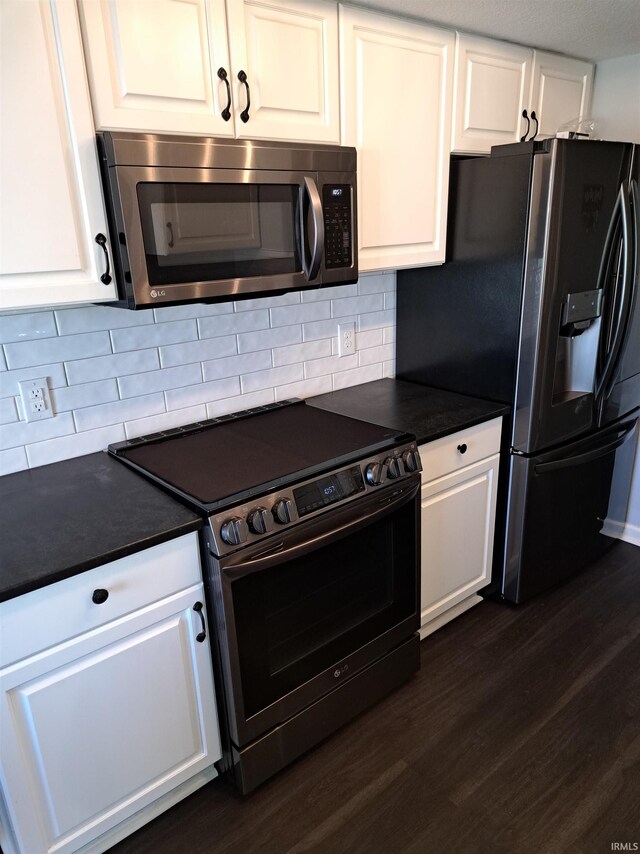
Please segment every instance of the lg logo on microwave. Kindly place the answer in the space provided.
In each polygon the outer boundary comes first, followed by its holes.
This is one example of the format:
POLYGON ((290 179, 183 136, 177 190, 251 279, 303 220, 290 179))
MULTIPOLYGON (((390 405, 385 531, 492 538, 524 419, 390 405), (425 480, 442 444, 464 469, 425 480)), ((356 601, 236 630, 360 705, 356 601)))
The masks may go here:
POLYGON ((341 668, 336 668, 334 672, 334 678, 338 678, 342 675, 347 672, 349 668, 348 663, 341 668))
POLYGON ((150 291, 150 296, 153 298, 162 297, 166 296, 166 291, 164 290, 158 290, 154 289, 150 291))

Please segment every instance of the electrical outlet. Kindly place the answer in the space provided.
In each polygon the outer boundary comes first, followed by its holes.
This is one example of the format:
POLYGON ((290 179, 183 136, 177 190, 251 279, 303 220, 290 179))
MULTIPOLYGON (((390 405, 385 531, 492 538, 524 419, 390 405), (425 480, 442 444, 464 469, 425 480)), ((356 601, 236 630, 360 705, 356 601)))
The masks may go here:
POLYGON ((27 422, 50 418, 54 415, 48 388, 48 382, 46 377, 44 378, 32 379, 19 382, 20 393, 24 417, 27 422))
POLYGON ((355 330, 355 324, 353 322, 347 323, 339 324, 339 356, 341 357, 353 355, 356 351, 355 330))

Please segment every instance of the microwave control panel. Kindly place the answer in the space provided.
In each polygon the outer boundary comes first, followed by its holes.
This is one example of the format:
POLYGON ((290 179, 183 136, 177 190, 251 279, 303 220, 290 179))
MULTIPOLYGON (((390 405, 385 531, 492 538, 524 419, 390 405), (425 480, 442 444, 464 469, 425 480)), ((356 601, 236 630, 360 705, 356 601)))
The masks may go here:
POLYGON ((325 238, 325 269, 331 269, 351 266, 352 260, 352 226, 351 187, 347 184, 324 184, 323 189, 323 203, 325 238))

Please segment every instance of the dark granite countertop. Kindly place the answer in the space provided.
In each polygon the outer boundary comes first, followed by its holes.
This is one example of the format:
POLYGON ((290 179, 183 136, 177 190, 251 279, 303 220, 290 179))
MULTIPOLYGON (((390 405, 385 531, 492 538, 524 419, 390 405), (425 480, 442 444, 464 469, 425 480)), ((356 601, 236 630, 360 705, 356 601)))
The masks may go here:
POLYGON ((382 379, 307 399, 308 404, 348 416, 415 434, 419 445, 508 413, 510 408, 503 404, 492 402, 395 379, 382 379))
POLYGON ((201 528, 203 523, 199 516, 107 454, 100 452, 65 461, 4 476, 0 482, 0 602, 201 528))

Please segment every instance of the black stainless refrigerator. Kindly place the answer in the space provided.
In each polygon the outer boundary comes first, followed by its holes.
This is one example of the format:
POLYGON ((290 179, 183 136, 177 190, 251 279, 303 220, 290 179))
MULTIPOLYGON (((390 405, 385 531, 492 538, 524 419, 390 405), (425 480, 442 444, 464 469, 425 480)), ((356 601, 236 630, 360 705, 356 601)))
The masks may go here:
POLYGON ((614 542, 611 537, 625 520, 638 437, 640 406, 640 302, 638 282, 639 205, 638 196, 640 146, 622 143, 557 139, 495 147, 489 157, 454 160, 451 165, 447 259, 444 266, 403 271, 398 273, 397 342, 397 378, 511 404, 512 414, 504 444, 492 590, 513 602, 521 602, 590 564, 614 542))

